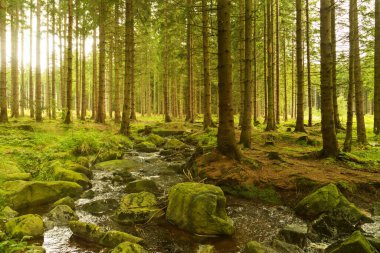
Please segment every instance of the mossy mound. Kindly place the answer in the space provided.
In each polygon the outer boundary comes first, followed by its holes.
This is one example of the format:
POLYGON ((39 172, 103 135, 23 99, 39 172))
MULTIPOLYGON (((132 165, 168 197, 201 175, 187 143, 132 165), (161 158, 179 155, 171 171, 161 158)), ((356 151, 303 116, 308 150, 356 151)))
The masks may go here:
POLYGON ((165 149, 173 150, 177 150, 182 149, 188 146, 184 143, 174 138, 170 138, 172 139, 168 139, 164 146, 165 149))
POLYGON ((158 150, 158 149, 154 143, 148 141, 144 141, 142 142, 137 144, 133 147, 139 152, 147 152, 145 153, 157 152, 158 150))
POLYGON ((197 253, 214 253, 215 251, 215 250, 214 246, 210 245, 200 245, 197 250, 197 253))
POLYGON ((138 162, 131 160, 112 160, 110 161, 102 162, 95 165, 95 169, 102 170, 112 171, 119 170, 126 170, 126 171, 134 169, 141 167, 141 164, 138 162))
POLYGON ((68 206, 72 209, 74 210, 75 208, 75 200, 73 198, 69 197, 66 197, 62 198, 53 203, 52 206, 53 208, 60 205, 64 205, 68 206))
POLYGON ((66 181, 78 183, 80 185, 85 189, 87 189, 91 187, 91 183, 89 179, 86 175, 70 170, 62 168, 56 167, 54 170, 53 175, 56 181, 57 180, 66 181))
POLYGON ((154 181, 150 180, 136 180, 127 184, 126 189, 125 188, 126 193, 137 193, 145 191, 148 192, 154 193, 156 194, 159 190, 156 183, 154 181))
POLYGON ((92 201, 84 204, 80 206, 81 210, 82 210, 94 215, 100 215, 111 212, 117 208, 119 204, 117 200, 115 199, 100 199, 98 200, 92 201))
POLYGON ((277 253, 274 250, 268 247, 267 247, 260 243, 256 241, 252 241, 248 242, 245 249, 245 253, 277 253))
POLYGON ((129 194, 123 197, 120 203, 120 205, 115 214, 115 220, 120 223, 125 224, 130 224, 135 223, 146 222, 159 217, 163 216, 163 211, 157 207, 158 203, 155 195, 149 192, 142 192, 136 193, 129 194))
POLYGON ((112 253, 149 253, 143 247, 137 244, 128 242, 124 242, 120 244, 115 248, 110 252, 112 253))
POLYGON ((11 173, 3 176, 4 181, 10 181, 21 180, 28 181, 32 179, 32 175, 29 173, 11 173))
POLYGON ((72 171, 86 175, 88 178, 92 178, 93 176, 93 172, 91 170, 80 164, 75 163, 71 162, 64 164, 66 165, 65 168, 72 171))
POLYGON ((169 202, 166 216, 168 221, 178 226, 183 229, 193 233, 207 235, 215 235, 224 234, 231 235, 235 232, 233 221, 227 216, 225 208, 226 200, 223 191, 217 186, 191 182, 189 183, 181 183, 174 186, 170 189, 169 196, 169 202))
POLYGON ((143 239, 123 232, 117 231, 112 230, 107 232, 102 228, 94 224, 86 223, 78 221, 72 221, 68 223, 72 231, 74 236, 78 237, 86 241, 96 243, 103 246, 112 248, 115 247, 121 243, 127 241, 133 243, 142 243, 143 239))
POLYGON ((320 215, 324 213, 334 213, 334 215, 339 215, 343 219, 347 220, 351 223, 356 223, 361 220, 365 221, 369 220, 368 216, 361 210, 352 203, 348 201, 345 197, 334 184, 330 184, 317 190, 300 201, 295 208, 297 214, 304 217, 311 219, 315 219, 320 215))
POLYGON ((74 197, 81 194, 83 192, 83 188, 78 184, 73 182, 59 181, 46 182, 34 181, 9 181, 0 185, 0 198, 3 198, 8 205, 15 210, 19 210, 25 208, 38 206, 51 203, 59 199, 67 196, 74 197))
POLYGON ((4 207, 0 212, 0 219, 3 220, 7 220, 15 217, 19 215, 19 213, 8 206, 4 207))
POLYGON ((64 225, 68 223, 70 221, 77 220, 79 219, 77 215, 72 209, 72 208, 66 205, 59 205, 54 208, 47 214, 47 218, 51 221, 52 221, 58 225, 64 225))
POLYGON ((149 134, 151 135, 147 136, 146 140, 154 144, 158 147, 159 147, 165 144, 165 139, 158 135, 154 134, 149 134))
POLYGON ((355 231, 348 239, 343 242, 339 244, 335 244, 327 248, 325 252, 328 253, 376 253, 378 252, 367 240, 359 231, 355 231))
POLYGON ((27 215, 26 215, 11 219, 5 224, 5 230, 7 234, 8 235, 13 238, 18 238, 20 239, 24 237, 24 236, 31 237, 35 238, 42 237, 44 232, 44 223, 42 219, 39 215, 29 214, 27 215))

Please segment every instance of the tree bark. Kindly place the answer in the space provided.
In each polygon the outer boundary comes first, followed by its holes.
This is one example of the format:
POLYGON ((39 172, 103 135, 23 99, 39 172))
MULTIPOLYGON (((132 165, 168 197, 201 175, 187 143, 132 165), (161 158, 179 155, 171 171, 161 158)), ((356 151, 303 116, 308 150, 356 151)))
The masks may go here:
MULTIPOLYGON (((120 91, 120 82, 121 78, 120 73, 121 60, 121 55, 119 54, 115 54, 114 58, 115 62, 115 68, 114 66, 115 76, 115 123, 119 124, 121 121, 120 106, 121 102, 120 91)), ((116 36, 115 43, 115 50, 119 48, 121 48, 122 44, 120 39, 120 35, 121 31, 119 25, 120 12, 119 10, 120 6, 120 2, 121 1, 117 0, 115 6, 115 38, 116 36)))
POLYGON ((280 37, 279 28, 279 17, 280 19, 279 10, 279 0, 276 0, 276 111, 275 109, 276 115, 276 123, 279 124, 280 122, 280 46, 279 41, 280 37))
POLYGON ((64 123, 69 124, 73 121, 71 120, 72 98, 72 64, 73 58, 72 47, 73 41, 72 43, 73 25, 73 4, 72 0, 68 0, 68 28, 67 26, 68 31, 67 44, 68 42, 67 53, 67 105, 67 110, 65 119, 64 123))
POLYGON ((86 116, 87 106, 86 85, 86 46, 85 48, 86 36, 84 30, 82 33, 82 76, 81 80, 82 78, 81 90, 82 88, 81 97, 82 95, 81 102, 81 120, 85 120, 86 116))
POLYGON ((41 0, 37 0, 37 8, 36 12, 37 20, 37 26, 36 37, 37 35, 36 44, 36 95, 36 121, 38 122, 42 122, 42 106, 41 91, 42 93, 41 84, 41 70, 40 66, 41 56, 41 0))
POLYGON ((284 121, 287 121, 288 119, 288 103, 287 84, 287 62, 286 41, 287 35, 285 27, 284 28, 284 34, 283 53, 283 71, 284 77, 283 75, 284 87, 284 121))
POLYGON ((7 107, 7 101, 6 68, 6 19, 7 5, 7 1, 3 0, 0 0, 0 30, 1 46, 0 44, 1 50, 0 48, 1 54, 1 58, 0 81, 0 97, 1 101, 0 106, 1 106, 0 119, 0 123, 4 123, 8 122, 7 107))
POLYGON ((192 0, 187 0, 187 68, 188 76, 187 99, 187 110, 186 121, 189 121, 190 123, 194 123, 194 91, 193 68, 193 25, 192 0))
POLYGON ((295 132, 305 132, 304 123, 304 76, 303 53, 303 47, 302 24, 302 0, 296 0, 296 9, 297 13, 296 18, 296 59, 297 81, 297 112, 295 132))
POLYGON ((374 81, 375 85, 374 92, 374 132, 377 136, 378 135, 380 134, 380 0, 375 0, 375 47, 374 51, 375 51, 374 57, 375 55, 374 64, 375 69, 374 76, 374 81))
POLYGON ((240 160, 241 158, 241 153, 236 144, 234 126, 234 122, 232 102, 232 70, 231 47, 231 24, 230 20, 231 6, 231 0, 218 0, 217 14, 218 24, 218 76, 219 82, 218 86, 219 90, 219 123, 217 141, 217 147, 220 153, 233 159, 240 160))
POLYGON ((313 124, 312 102, 311 72, 311 65, 310 46, 310 26, 309 7, 309 0, 306 0, 306 37, 307 57, 307 73, 308 93, 308 125, 310 128, 313 124))
POLYGON ((274 78, 273 72, 274 74, 273 53, 273 13, 273 0, 267 0, 267 57, 268 65, 267 72, 268 70, 267 77, 268 99, 267 118, 267 122, 266 131, 272 131, 276 130, 276 125, 274 111, 275 106, 274 103, 274 78))
POLYGON ((11 117, 19 118, 19 75, 18 52, 18 44, 19 22, 19 12, 17 4, 11 11, 11 36, 12 44, 11 48, 12 53, 11 64, 11 75, 12 87, 11 110, 11 117))
POLYGON ((332 66, 333 62, 332 51, 331 26, 331 0, 320 0, 320 20, 321 22, 320 27, 321 49, 321 101, 322 127, 323 149, 320 155, 324 156, 337 157, 339 153, 338 144, 336 136, 336 133, 334 117, 333 98, 332 75, 332 66))
POLYGON ((99 25, 99 76, 98 99, 98 105, 96 121, 98 123, 105 123, 105 72, 106 42, 106 36, 105 31, 106 27, 106 4, 107 4, 106 0, 100 0, 99 25))
POLYGON ((98 91, 97 78, 97 36, 96 29, 93 29, 93 45, 92 52, 93 60, 92 83, 93 81, 92 94, 93 99, 92 106, 92 114, 91 119, 96 119, 98 102, 98 98, 97 93, 98 95, 97 89, 98 91))
POLYGON ((257 82, 258 84, 257 73, 257 23, 257 13, 256 15, 257 9, 257 2, 258 1, 254 0, 253 13, 253 64, 253 121, 255 125, 258 124, 258 105, 257 101, 258 91, 258 87, 257 82))
MULTIPOLYGON (((55 119, 56 119, 56 108, 57 104, 56 97, 56 53, 54 49, 52 52, 52 95, 51 99, 52 113, 52 118, 55 119)), ((52 5, 53 10, 52 15, 52 34, 55 36, 52 36, 52 40, 53 48, 55 48, 55 42, 56 22, 56 16, 55 3, 53 0, 53 7, 52 5)))
MULTIPOLYGON (((29 101, 30 117, 33 118, 34 118, 35 114, 34 95, 34 91, 33 72, 33 58, 32 54, 33 50, 33 36, 30 36, 29 49, 29 65, 30 63, 29 70, 29 101)), ((30 19, 29 23, 30 27, 29 33, 32 34, 33 34, 33 23, 32 6, 33 0, 31 0, 30 3, 31 4, 30 11, 30 19)))

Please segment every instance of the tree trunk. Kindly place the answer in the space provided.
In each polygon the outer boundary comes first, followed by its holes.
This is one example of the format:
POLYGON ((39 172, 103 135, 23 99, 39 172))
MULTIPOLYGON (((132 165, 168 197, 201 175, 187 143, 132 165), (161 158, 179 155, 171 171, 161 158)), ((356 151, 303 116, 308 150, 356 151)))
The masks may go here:
POLYGON ((309 10, 309 0, 306 0, 306 37, 307 57, 307 73, 308 93, 308 125, 310 128, 313 124, 312 101, 311 72, 311 67, 310 48, 310 29, 309 10))
MULTIPOLYGON (((120 54, 115 54, 114 58, 115 64, 114 70, 115 72, 115 123, 119 124, 121 120, 120 109, 121 100, 120 93, 120 79, 121 81, 120 71, 121 61, 122 59, 120 54)), ((114 23, 115 21, 115 50, 121 48, 122 44, 120 39, 120 35, 121 31, 119 26, 120 10, 119 12, 120 6, 120 2, 121 1, 117 0, 115 6, 115 18, 114 23)))
POLYGON ((374 68, 375 66, 374 79, 375 86, 374 91, 375 95, 374 96, 374 132, 377 136, 378 135, 380 134, 380 0, 375 0, 375 53, 374 55, 375 57, 374 68))
POLYGON ((11 50, 12 48, 11 70, 12 91, 11 108, 11 117, 19 118, 19 74, 18 67, 19 69, 18 58, 18 43, 19 21, 19 11, 17 6, 14 6, 13 10, 10 11, 12 12, 11 19, 11 35, 12 45, 11 50))
POLYGON ((279 28, 279 0, 276 0, 276 111, 276 123, 279 124, 280 122, 280 50, 279 41, 280 37, 279 28))
MULTIPOLYGON (((51 98, 52 114, 52 118, 55 119, 56 119, 56 105, 57 107, 56 95, 56 53, 54 49, 52 52, 52 94, 51 98)), ((52 34, 55 36, 52 36, 53 49, 54 47, 55 49, 55 42, 56 22, 56 16, 55 3, 53 0, 53 7, 52 5, 53 10, 52 15, 52 34)))
POLYGON ((219 82, 218 86, 219 90, 219 123, 217 141, 217 149, 223 154, 233 159, 240 160, 241 158, 241 153, 236 144, 234 126, 234 119, 232 103, 232 70, 231 47, 231 24, 230 20, 231 6, 231 0, 217 0, 218 8, 217 7, 218 30, 218 34, 217 38, 218 44, 218 76, 219 82))
POLYGON ((245 0, 245 57, 244 80, 245 78, 244 85, 244 102, 242 128, 240 140, 244 147, 249 148, 251 147, 252 118, 252 43, 252 0, 245 0))
POLYGON ((6 17, 7 5, 7 1, 3 0, 0 0, 0 30, 1 46, 0 44, 1 50, 1 59, 0 82, 0 97, 1 101, 0 106, 1 106, 0 119, 0 123, 4 123, 8 122, 7 109, 7 98, 6 75, 6 17))
MULTIPOLYGON (((33 72, 33 57, 32 53, 34 49, 33 48, 33 36, 30 36, 29 51, 29 65, 30 63, 29 70, 29 101, 30 117, 33 118, 34 118, 35 114, 34 107, 35 109, 34 100, 34 91, 33 72)), ((30 28, 30 32, 29 30, 30 35, 33 34, 33 23, 32 6, 33 0, 31 0, 30 3, 31 3, 30 12, 30 23, 29 21, 30 28)))
POLYGON ((363 91, 363 85, 361 75, 361 68, 360 51, 359 38, 358 15, 357 0, 350 0, 350 7, 351 23, 350 21, 351 34, 350 38, 352 42, 353 69, 353 74, 355 86, 355 104, 357 124, 357 140, 359 144, 367 144, 366 130, 364 116, 363 91))
POLYGON ((133 80, 132 76, 134 72, 134 29, 133 4, 133 0, 126 0, 126 11, 125 36, 125 53, 126 51, 125 60, 125 76, 124 91, 124 101, 122 119, 120 133, 127 136, 130 134, 130 98, 131 94, 130 90, 131 84, 133 80))
POLYGON ((82 34, 82 77, 82 81, 81 90, 82 88, 81 96, 82 94, 81 103, 81 120, 85 120, 86 116, 87 106, 86 85, 86 46, 85 48, 86 36, 84 31, 82 34))
POLYGON ((191 123, 195 122, 194 121, 194 93, 193 66, 193 33, 192 29, 193 23, 192 2, 192 0, 187 0, 187 9, 188 7, 187 14, 187 69, 188 75, 187 104, 187 110, 186 121, 188 121, 191 123))
MULTIPOLYGON (((349 63, 349 85, 348 89, 347 106, 347 118, 346 129, 346 133, 343 151, 346 152, 351 152, 352 144, 353 122, 353 110, 354 90, 355 86, 354 73, 354 62, 353 51, 351 50, 353 46, 353 41, 354 40, 350 39, 350 44, 349 63)), ((350 30, 350 32, 350 38, 351 38, 352 35, 350 30)), ((350 22, 351 20, 351 15, 350 17, 350 22)))
POLYGON ((24 28, 22 28, 21 31, 21 76, 20 101, 21 116, 24 117, 25 115, 26 99, 25 84, 25 76, 24 57, 25 57, 24 52, 25 54, 24 45, 24 28))
POLYGON ((105 49, 106 44, 105 40, 106 40, 105 36, 106 36, 105 32, 106 26, 106 4, 107 4, 106 0, 101 0, 100 4, 99 19, 99 72, 99 76, 98 99, 98 105, 96 123, 105 123, 105 67, 106 47, 105 49))
POLYGON ((245 56, 245 40, 244 36, 245 26, 244 2, 246 0, 239 0, 239 41, 238 39, 239 47, 239 76, 240 94, 240 98, 239 119, 239 126, 242 126, 243 122, 244 108, 244 95, 245 75, 244 77, 245 70, 244 66, 245 56))
POLYGON ((36 12, 37 20, 37 26, 36 37, 37 35, 36 44, 36 121, 38 122, 42 122, 42 106, 41 91, 42 93, 41 84, 41 70, 40 66, 41 56, 41 0, 37 0, 37 14, 36 12))
POLYGON ((76 68, 75 75, 76 73, 75 85, 76 91, 75 89, 76 95, 76 100, 75 98, 76 106, 76 118, 79 119, 80 117, 81 109, 80 111, 81 103, 80 99, 81 97, 80 78, 80 74, 79 65, 80 67, 79 60, 79 14, 78 9, 79 1, 75 0, 75 4, 76 8, 75 13, 75 38, 76 46, 75 59, 76 65, 75 63, 76 68))
POLYGON ((257 13, 256 15, 257 9, 257 2, 258 1, 254 0, 253 13, 253 64, 253 121, 255 125, 258 124, 258 106, 257 101, 258 91, 258 87, 257 82, 258 84, 257 75, 257 13))
MULTIPOLYGON (((46 37, 46 47, 47 51, 46 58, 47 62, 46 75, 46 79, 45 84, 46 82, 45 91, 45 103, 46 113, 50 120, 52 118, 51 111, 51 99, 50 80, 50 68, 49 41, 49 16, 49 5, 47 5, 46 8, 46 24, 47 28, 46 37)), ((54 52, 54 47, 53 50, 54 52)))
POLYGON ((321 22, 320 27, 321 49, 321 101, 322 127, 323 149, 321 153, 322 156, 326 156, 337 157, 339 153, 338 144, 336 136, 336 133, 334 117, 333 98, 332 75, 331 68, 333 63, 332 50, 331 27, 331 0, 320 0, 320 20, 321 22))
POLYGON ((93 46, 92 50, 93 56, 93 64, 92 83, 93 83, 92 92, 93 101, 92 106, 92 114, 91 119, 96 119, 97 111, 98 100, 97 95, 97 88, 98 90, 97 81, 97 40, 96 29, 94 29, 93 32, 93 46))
POLYGON ((286 47, 286 41, 287 35, 285 27, 284 28, 284 34, 283 53, 283 69, 284 77, 283 75, 284 81, 283 79, 284 83, 284 121, 287 121, 288 119, 288 106, 287 87, 287 59, 286 54, 287 56, 286 47))
POLYGON ((268 98, 267 121, 266 131, 272 131, 276 130, 276 125, 274 111, 275 106, 274 103, 274 78, 273 72, 274 74, 273 53, 273 19, 272 21, 273 15, 273 0, 267 0, 267 51, 268 71, 267 76, 268 98))
POLYGON ((68 43, 67 52, 67 101, 67 110, 66 114, 65 121, 66 124, 70 124, 72 122, 71 118, 72 100, 72 65, 73 57, 72 48, 73 20, 73 5, 72 0, 68 0, 68 35, 67 39, 68 43))
POLYGON ((296 58, 297 80, 297 112, 295 132, 305 132, 304 123, 304 77, 303 54, 303 47, 302 24, 302 0, 296 0, 296 9, 297 13, 296 18, 296 58))

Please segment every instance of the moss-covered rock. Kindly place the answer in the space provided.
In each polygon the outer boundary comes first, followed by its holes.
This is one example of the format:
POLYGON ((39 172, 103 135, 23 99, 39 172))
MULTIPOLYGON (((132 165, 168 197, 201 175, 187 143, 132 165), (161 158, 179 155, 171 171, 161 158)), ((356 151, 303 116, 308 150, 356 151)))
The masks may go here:
POLYGON ((79 219, 77 215, 69 206, 65 205, 59 205, 54 208, 47 214, 47 218, 51 221, 52 221, 58 225, 64 225, 73 220, 77 220, 79 219))
POLYGON ((69 197, 66 197, 62 198, 53 203, 52 206, 53 208, 60 205, 64 205, 68 206, 72 209, 74 210, 75 208, 75 200, 73 198, 69 197))
POLYGON ((150 134, 146 139, 148 141, 154 144, 158 147, 159 147, 165 144, 165 139, 158 135, 154 134, 150 134))
POLYGON ((308 242, 308 229, 307 224, 290 224, 281 229, 279 233, 278 238, 288 243, 297 245, 301 248, 305 248, 307 246, 308 242))
POLYGON ((3 178, 5 181, 10 181, 21 180, 28 181, 32 179, 32 175, 29 173, 9 173, 11 174, 4 175, 3 178))
POLYGON ((97 162, 102 162, 114 160, 118 159, 122 156, 121 155, 118 151, 111 150, 106 151, 102 152, 97 156, 96 161, 97 162))
POLYGON ((42 237, 44 232, 44 223, 42 219, 39 215, 29 214, 27 215, 26 215, 11 219, 5 224, 5 230, 7 234, 8 235, 13 238, 23 238, 24 236, 28 237, 39 238, 37 237, 42 237))
POLYGON ((36 181, 11 181, 0 184, 0 197, 4 199, 7 204, 13 209, 18 210, 25 208, 38 206, 51 203, 63 197, 69 196, 74 197, 82 193, 84 189, 79 185, 77 183, 61 181, 44 182, 36 181))
POLYGON ((142 166, 139 162, 131 160, 112 160, 110 161, 102 162, 95 165, 95 169, 102 170, 112 171, 119 170, 126 170, 126 171, 134 169, 139 168, 142 166))
POLYGON ((147 152, 145 153, 157 152, 158 150, 158 149, 154 143, 148 141, 144 141, 142 142, 137 144, 133 147, 139 152, 147 152))
POLYGON ((149 253, 143 247, 137 244, 129 242, 124 242, 120 244, 115 248, 110 252, 112 253, 149 253))
POLYGON ((70 170, 62 168, 56 167, 58 168, 54 168, 54 170, 53 175, 56 180, 59 180, 73 182, 77 183, 83 187, 85 189, 87 189, 91 187, 91 183, 89 179, 86 175, 70 170))
POLYGON ((214 246, 210 245, 199 245, 198 250, 197 248, 197 253, 214 253, 215 251, 214 246))
POLYGON ((167 140, 164 146, 165 149, 173 150, 177 150, 185 148, 187 145, 184 143, 174 138, 172 138, 167 140))
POLYGON ((86 223, 78 221, 72 221, 68 223, 73 233, 73 235, 86 241, 96 243, 103 246, 108 247, 115 247, 119 244, 126 241, 133 243, 139 243, 143 241, 143 239, 123 232, 117 231, 112 230, 107 232, 102 228, 94 224, 86 223))
POLYGON ((191 183, 181 183, 174 186, 170 189, 169 196, 169 202, 166 215, 168 221, 180 227, 180 228, 196 234, 214 235, 223 234, 231 235, 235 232, 233 221, 227 216, 225 208, 226 200, 223 192, 218 186, 189 182, 191 183))
POLYGON ((277 253, 274 250, 268 247, 267 247, 260 243, 256 241, 252 241, 248 242, 245 249, 245 253, 277 253))
POLYGON ((68 163, 66 163, 66 167, 69 171, 70 170, 86 175, 88 178, 92 178, 93 176, 93 171, 80 164, 75 163, 71 162, 68 163))
POLYGON ((159 190, 156 183, 154 181, 150 180, 136 180, 127 184, 126 189, 125 188, 126 193, 138 193, 144 191, 154 193, 156 194, 159 190))
POLYGON ((327 248, 325 252, 328 253, 376 253, 378 252, 367 240, 359 231, 355 231, 348 239, 343 242, 339 244, 335 244, 327 248))
POLYGON ((345 197, 334 184, 330 184, 317 190, 311 194, 307 196, 298 203, 295 209, 297 214, 310 219, 314 219, 324 213, 332 213, 336 216, 340 216, 339 219, 344 219, 351 223, 356 223, 361 220, 364 221, 370 221, 369 217, 361 210, 352 203, 348 201, 345 197))
POLYGON ((19 213, 8 206, 4 207, 0 212, 0 219, 3 220, 7 220, 15 217, 19 215, 19 213))
POLYGON ((92 201, 91 202, 81 205, 81 207, 80 207, 82 210, 94 215, 100 215, 111 212, 117 208, 119 204, 117 200, 115 199, 102 199, 98 200, 92 201))
POLYGON ((158 206, 157 199, 155 195, 149 192, 141 192, 139 193, 135 193, 129 194, 123 197, 117 210, 115 214, 115 219, 120 223, 124 224, 128 224, 144 222, 163 216, 163 212, 158 206))
POLYGON ((276 251, 274 252, 283 253, 304 253, 304 251, 302 249, 295 245, 291 244, 278 240, 275 239, 272 243, 272 248, 276 251))

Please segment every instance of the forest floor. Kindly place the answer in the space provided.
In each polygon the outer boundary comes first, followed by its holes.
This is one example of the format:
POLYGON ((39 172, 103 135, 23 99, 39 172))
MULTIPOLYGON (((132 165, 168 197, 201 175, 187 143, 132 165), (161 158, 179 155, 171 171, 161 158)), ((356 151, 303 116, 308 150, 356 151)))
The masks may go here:
MULTIPOLYGON (((206 177, 213 182, 224 187, 225 191, 253 199, 257 198, 267 202, 282 202, 292 205, 310 191, 329 183, 335 183, 349 195, 354 196, 353 201, 365 206, 380 198, 380 138, 371 133, 371 118, 367 118, 369 145, 365 146, 354 145, 352 154, 343 154, 338 160, 317 158, 316 154, 321 148, 322 142, 319 124, 306 128, 307 133, 293 133, 294 123, 290 122, 281 124, 276 132, 265 132, 263 125, 256 126, 253 131, 252 149, 243 149, 244 160, 241 164, 228 159, 213 152, 197 157, 195 174, 199 175, 198 180, 202 180, 206 177)), ((105 125, 94 124, 89 121, 83 122, 77 121, 73 124, 68 126, 54 120, 46 120, 41 124, 35 123, 29 119, 18 119, 0 127, 0 180, 7 172, 1 169, 10 167, 5 165, 13 164, 24 172, 31 173, 33 178, 39 180, 50 180, 50 175, 46 167, 49 161, 57 159, 74 159, 73 154, 78 146, 86 152, 95 153, 100 149, 118 145, 121 141, 133 147, 133 141, 118 135, 118 126, 110 121, 105 125)), ((201 122, 190 124, 179 121, 166 124, 162 123, 161 117, 142 118, 132 125, 132 139, 140 139, 137 132, 148 125, 155 129, 176 130, 185 132, 179 139, 189 144, 202 146, 204 150, 212 150, 216 145, 216 129, 203 131, 201 122)), ((344 140, 344 132, 339 132, 338 137, 341 145, 344 140)), ((236 138, 239 139, 239 130, 237 129, 236 138)))

